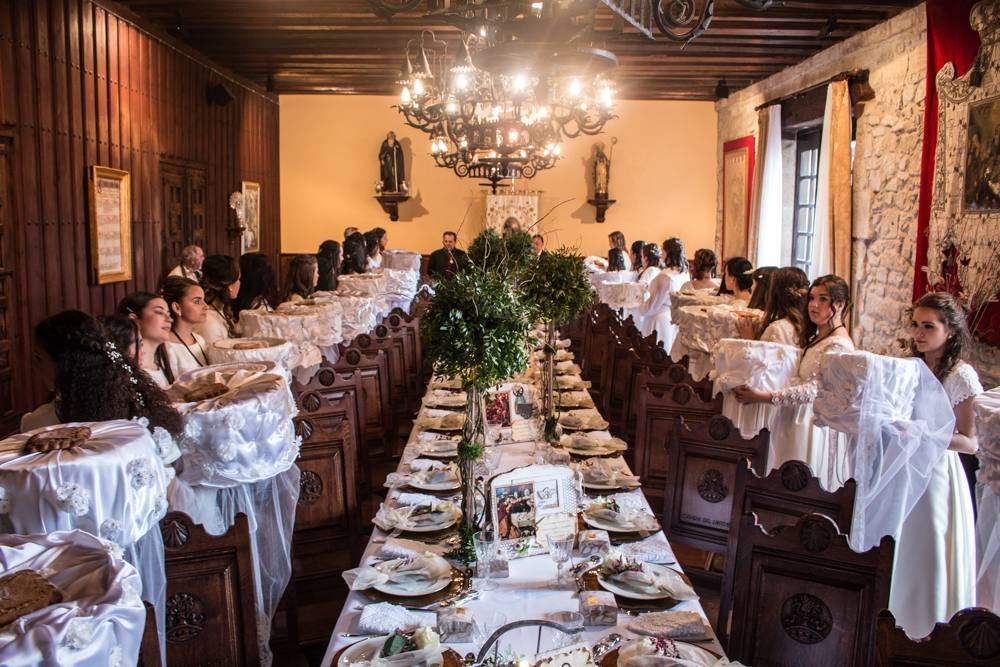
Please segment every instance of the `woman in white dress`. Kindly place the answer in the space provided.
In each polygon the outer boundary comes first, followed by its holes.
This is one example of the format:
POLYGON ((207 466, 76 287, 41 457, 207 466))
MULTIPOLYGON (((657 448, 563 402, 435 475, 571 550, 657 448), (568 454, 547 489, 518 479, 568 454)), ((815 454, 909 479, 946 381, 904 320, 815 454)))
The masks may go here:
POLYGON ((769 392, 744 386, 732 390, 736 398, 741 403, 770 402, 779 407, 771 437, 769 469, 779 467, 788 460, 801 460, 807 463, 824 488, 831 491, 840 487, 850 477, 846 436, 814 423, 813 405, 818 389, 818 377, 825 355, 855 349, 843 320, 849 305, 849 290, 845 281, 838 276, 828 275, 816 279, 809 288, 806 298, 807 319, 800 338, 803 353, 796 376, 788 387, 776 392, 769 392))
POLYGON ((751 274, 752 279, 751 296, 747 307, 751 309, 764 310, 766 305, 767 296, 770 290, 770 284, 774 274, 778 269, 778 267, 768 266, 756 268, 751 274))
POLYGON ((911 637, 920 638, 930 634, 936 622, 947 622, 956 611, 976 604, 975 528, 971 495, 958 452, 972 454, 978 450, 973 401, 983 390, 975 370, 960 358, 970 338, 965 317, 958 302, 948 293, 928 293, 915 303, 911 312, 912 354, 923 359, 943 385, 955 414, 955 430, 948 449, 935 468, 928 487, 903 523, 896 546, 889 606, 898 623, 911 637))
POLYGON ((689 281, 688 267, 681 240, 675 237, 666 240, 663 245, 664 257, 664 267, 650 283, 648 296, 644 304, 637 309, 638 316, 642 318, 642 326, 640 330, 644 337, 656 332, 657 340, 662 342, 664 350, 670 350, 676 337, 677 327, 673 323, 671 317, 671 303, 670 294, 679 290, 680 286, 689 281))
POLYGON ((285 290, 282 301, 293 303, 309 299, 316 289, 319 278, 319 271, 317 258, 312 255, 298 255, 290 262, 285 281, 285 290))
POLYGON ((210 345, 219 339, 234 337, 234 320, 232 305, 241 288, 239 263, 233 257, 225 255, 213 255, 206 258, 203 264, 201 285, 204 290, 204 296, 209 308, 205 321, 195 327, 195 331, 210 345))
POLYGON ((743 257, 732 257, 725 262, 722 282, 718 291, 720 295, 725 294, 732 295, 734 301, 741 302, 745 305, 750 301, 753 283, 753 267, 750 261, 743 257))
POLYGON ((764 307, 764 315, 759 322, 751 317, 741 317, 736 321, 741 338, 799 346, 805 325, 805 298, 809 285, 808 278, 802 270, 796 267, 783 267, 772 274, 764 307))
POLYGON ((370 271, 381 268, 382 264, 382 258, 381 251, 382 247, 379 242, 379 238, 378 234, 374 229, 364 234, 366 258, 366 271, 370 271))
POLYGON ((160 388, 167 388, 172 382, 165 373, 167 363, 163 344, 169 340, 172 322, 169 307, 161 296, 148 292, 136 292, 126 296, 118 305, 116 312, 127 317, 134 322, 138 328, 139 336, 138 365, 160 388))
POLYGON ((114 345, 97 319, 80 311, 67 310, 44 320, 35 327, 34 369, 54 396, 52 401, 23 416, 21 423, 22 432, 61 423, 84 421, 104 421, 118 419, 147 418, 150 431, 160 426, 173 436, 179 435, 183 427, 181 418, 165 394, 114 345))
POLYGON ((689 292, 702 290, 711 291, 717 291, 720 285, 720 280, 715 277, 718 267, 718 259, 714 250, 702 248, 697 250, 690 268, 691 279, 680 287, 680 291, 689 292))
POLYGON ((175 381, 181 374, 210 364, 208 352, 209 346, 205 339, 195 331, 196 327, 204 324, 209 312, 209 307, 206 302, 203 288, 197 283, 189 279, 177 277, 169 277, 163 282, 162 293, 170 309, 173 320, 170 339, 163 345, 167 363, 165 369, 168 379, 175 381))
MULTIPOLYGON (((638 274, 636 282, 645 286, 644 299, 649 297, 650 284, 661 273, 661 259, 662 255, 660 246, 654 243, 644 244, 640 254, 642 270, 638 274)), ((640 313, 641 308, 626 308, 623 313, 624 317, 632 317, 635 327, 641 332, 643 328, 643 317, 640 313)))

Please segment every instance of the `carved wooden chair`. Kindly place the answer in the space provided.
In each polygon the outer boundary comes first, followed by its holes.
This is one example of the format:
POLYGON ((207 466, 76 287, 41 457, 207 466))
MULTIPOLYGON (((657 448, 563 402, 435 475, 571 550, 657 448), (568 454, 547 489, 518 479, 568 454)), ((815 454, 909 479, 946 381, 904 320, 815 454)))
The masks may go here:
POLYGON ((140 645, 140 650, 138 663, 139 667, 162 667, 163 663, 161 658, 159 641, 157 631, 155 609, 149 602, 144 602, 146 613, 146 618, 142 637, 140 645))
POLYGON ((348 346, 340 345, 340 357, 332 368, 339 373, 348 373, 356 369, 361 372, 359 387, 359 405, 362 415, 360 426, 364 436, 366 454, 368 458, 381 459, 392 452, 392 443, 396 438, 390 395, 388 362, 384 351, 371 347, 371 337, 364 334, 359 336, 348 346))
POLYGON ((730 658, 751 665, 799 665, 811 667, 860 667, 870 665, 875 651, 876 617, 888 602, 894 547, 893 539, 885 536, 879 546, 859 555, 850 548, 847 538, 828 517, 818 514, 803 515, 793 526, 779 526, 770 535, 755 523, 753 514, 741 517, 741 536, 737 551, 734 606, 731 640, 727 652, 730 658))
POLYGON ((742 488, 737 490, 733 500, 726 563, 720 599, 717 634, 724 645, 728 636, 729 616, 731 612, 736 561, 742 515, 752 513, 756 515, 757 524, 769 531, 779 526, 793 525, 801 516, 812 513, 822 514, 832 519, 842 533, 849 534, 852 523, 856 484, 851 479, 842 487, 832 492, 823 489, 807 464, 800 461, 788 461, 764 477, 756 475, 749 460, 743 460, 744 471, 742 488))
MULTIPOLYGON (((632 453, 632 466, 634 471, 642 480, 644 492, 654 511, 662 510, 664 501, 664 490, 667 484, 668 458, 672 440, 675 416, 683 416, 688 426, 700 421, 705 421, 721 412, 721 399, 706 402, 701 400, 689 384, 670 384, 667 377, 642 369, 637 399, 639 415, 632 453)), ((686 372, 680 374, 682 380, 686 372)))
POLYGON ((165 551, 165 565, 167 581, 166 610, 167 663, 172 666, 216 664, 255 664, 259 662, 260 651, 256 621, 256 602, 252 556, 247 516, 238 514, 232 527, 223 535, 212 536, 182 512, 169 512, 160 522, 165 551))
POLYGON ((607 363, 607 357, 612 344, 610 322, 618 316, 604 304, 599 304, 592 312, 587 327, 587 345, 580 361, 583 379, 591 381, 592 385, 590 390, 595 403, 600 404, 602 400, 602 383, 604 370, 607 363))
POLYGON ((975 607, 957 611, 947 623, 938 623, 928 637, 915 640, 909 638, 901 628, 897 627, 894 616, 887 610, 879 614, 874 667, 950 667, 960 665, 964 667, 994 667, 1000 663, 1000 617, 984 608, 975 607))
MULTIPOLYGON (((766 462, 770 433, 765 429, 752 439, 745 439, 729 419, 721 415, 713 415, 707 419, 674 414, 667 454, 668 458, 663 509, 663 527, 672 542, 687 545, 718 554, 726 554, 730 538, 732 510, 735 500, 743 495, 743 486, 748 473, 744 461, 749 458, 756 468, 763 469, 766 462)), ((689 404, 698 405, 699 401, 695 397, 689 404)))

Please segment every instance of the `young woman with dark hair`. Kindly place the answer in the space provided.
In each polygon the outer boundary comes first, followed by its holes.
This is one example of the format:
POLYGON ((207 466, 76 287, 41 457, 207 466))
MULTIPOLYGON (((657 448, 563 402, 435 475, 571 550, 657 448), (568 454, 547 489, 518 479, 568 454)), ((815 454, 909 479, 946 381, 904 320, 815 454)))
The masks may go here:
POLYGON ((381 268, 382 262, 381 247, 378 234, 373 229, 364 234, 366 260, 365 265, 366 271, 369 271, 381 268))
MULTIPOLYGON (((663 265, 665 269, 674 269, 677 274, 688 274, 688 263, 685 255, 683 243, 679 238, 675 237, 667 238, 663 243, 663 265)), ((684 282, 688 282, 686 278, 684 282)))
POLYGON ((21 423, 22 431, 60 423, 83 421, 105 421, 119 419, 147 418, 150 431, 159 426, 175 437, 184 429, 181 417, 172 406, 165 393, 131 362, 108 338, 105 331, 96 318, 80 311, 68 310, 43 320, 35 329, 35 370, 39 372, 54 395, 53 401, 24 416, 21 423))
POLYGON ((777 271, 778 267, 767 266, 769 267, 759 267, 751 273, 752 277, 751 297, 748 303, 748 308, 762 310, 766 307, 766 303, 770 282, 775 271, 777 271))
POLYGON ((687 292, 697 290, 717 290, 721 282, 715 278, 718 265, 718 260, 714 250, 702 248, 696 251, 693 262, 690 267, 691 280, 681 287, 681 291, 687 292))
POLYGON ((125 315, 115 313, 107 315, 102 315, 97 318, 108 338, 125 357, 133 364, 138 367, 140 336, 136 322, 125 315))
POLYGON ((338 241, 327 240, 320 245, 316 256, 319 273, 319 278, 317 284, 317 290, 324 291, 334 291, 337 287, 337 278, 342 260, 341 245, 338 241))
POLYGON ((608 235, 609 246, 608 263, 608 270, 632 270, 632 263, 627 250, 625 236, 619 231, 614 231, 608 235), (625 268, 621 269, 612 269, 611 267, 613 250, 620 250, 624 260, 623 264, 625 268))
POLYGON ((648 243, 642 247, 640 255, 640 262, 638 265, 642 267, 637 278, 637 282, 649 285, 662 270, 662 253, 661 248, 658 244, 652 243, 648 243))
POLYGON ((647 296, 642 306, 636 309, 636 315, 641 321, 640 330, 644 337, 656 333, 658 341, 662 342, 664 349, 669 350, 676 336, 677 328, 671 321, 671 294, 676 291, 691 278, 687 272, 687 262, 684 256, 683 244, 680 239, 673 237, 663 242, 663 267, 649 285, 647 296))
POLYGON ((752 264, 745 257, 733 257, 725 262, 723 275, 721 284, 717 294, 732 294, 736 300, 749 303, 753 283, 752 264))
POLYGON ((208 352, 210 344, 194 330, 205 323, 209 313, 209 307, 205 301, 205 295, 202 287, 192 280, 175 276, 166 278, 162 287, 162 294, 170 309, 173 320, 170 339, 164 345, 167 361, 164 371, 169 381, 174 382, 181 374, 210 364, 208 352))
POLYGON ((643 240, 637 240, 632 242, 630 249, 630 259, 633 267, 639 268, 644 266, 643 261, 643 250, 646 244, 643 240))
POLYGON ((232 337, 235 331, 235 322, 233 310, 233 303, 241 287, 239 263, 233 257, 225 255, 213 255, 206 258, 203 264, 201 285, 204 290, 204 298, 209 307, 208 315, 203 323, 195 327, 195 331, 204 338, 209 346, 217 340, 232 337))
POLYGON ((763 318, 758 323, 749 317, 742 317, 736 321, 741 337, 798 346, 805 323, 805 298, 809 285, 808 278, 802 270, 796 267, 784 267, 772 272, 765 301, 763 318))
POLYGON ((170 339, 172 322, 169 307, 161 296, 148 292, 136 292, 126 296, 118 305, 117 313, 127 317, 134 322, 138 328, 139 336, 138 365, 159 387, 166 388, 172 383, 172 379, 168 379, 165 370, 168 364, 164 344, 170 339))
POLYGON ((240 286, 238 294, 232 305, 234 317, 238 318, 241 311, 249 309, 260 309, 271 310, 278 305, 277 283, 275 273, 266 255, 262 253, 248 253, 240 256, 240 286))
POLYGON ((608 271, 623 271, 627 270, 627 256, 624 250, 617 248, 610 248, 608 256, 608 271))
POLYGON ((294 257, 289 265, 288 273, 285 280, 285 289, 282 302, 295 302, 304 300, 310 297, 315 290, 319 277, 317 258, 313 255, 299 255, 294 257))
POLYGON ((355 232, 346 238, 343 247, 343 262, 341 274, 345 275, 350 274, 358 274, 365 273, 366 257, 367 259, 365 239, 361 233, 355 232))
POLYGON ((983 603, 976 595, 976 528, 972 497, 960 454, 973 454, 978 450, 973 399, 983 391, 975 370, 961 359, 971 341, 965 315, 958 301, 951 294, 936 292, 924 295, 914 303, 910 311, 910 354, 923 360, 942 384, 955 416, 955 428, 949 447, 932 470, 928 486, 904 521, 897 539, 889 604, 901 627, 919 632, 930 631, 936 622, 947 622, 957 610, 983 603))
POLYGON ((745 404, 769 402, 780 407, 773 424, 768 469, 774 469, 789 460, 801 460, 807 463, 824 488, 831 491, 840 487, 850 476, 846 436, 814 424, 813 405, 818 389, 818 377, 827 355, 856 349, 844 323, 850 304, 849 290, 845 281, 838 276, 828 275, 816 279, 809 288, 806 298, 807 319, 799 339, 803 352, 797 373, 788 387, 773 393, 744 385, 733 390, 736 400, 745 404))

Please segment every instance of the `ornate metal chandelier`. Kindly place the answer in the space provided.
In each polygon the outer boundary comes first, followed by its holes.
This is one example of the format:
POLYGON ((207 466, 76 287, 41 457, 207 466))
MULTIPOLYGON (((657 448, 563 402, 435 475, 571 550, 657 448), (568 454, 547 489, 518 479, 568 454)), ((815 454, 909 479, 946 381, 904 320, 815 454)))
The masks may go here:
POLYGON ((610 75, 618 60, 610 51, 578 44, 591 27, 585 17, 593 8, 593 1, 565 0, 526 2, 480 0, 436 12, 438 18, 463 30, 457 59, 449 57, 448 44, 428 30, 407 45, 399 83, 402 87, 399 104, 395 106, 409 125, 429 134, 430 152, 438 166, 452 169, 458 176, 488 179, 495 190, 500 180, 532 177, 538 172, 553 167, 559 159, 563 139, 598 134, 614 115, 615 84, 610 75))

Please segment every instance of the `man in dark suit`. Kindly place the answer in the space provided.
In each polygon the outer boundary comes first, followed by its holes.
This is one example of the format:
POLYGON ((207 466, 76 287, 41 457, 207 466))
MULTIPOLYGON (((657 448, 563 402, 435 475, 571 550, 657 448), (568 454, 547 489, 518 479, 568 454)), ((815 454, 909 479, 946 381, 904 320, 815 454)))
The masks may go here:
POLYGON ((431 253, 428 265, 428 272, 429 276, 436 279, 449 278, 455 274, 467 261, 467 256, 465 252, 456 248, 457 236, 455 232, 447 231, 443 235, 443 247, 431 253))
POLYGON ((547 252, 545 249, 545 240, 543 236, 537 233, 532 236, 532 246, 534 255, 538 257, 547 252))

